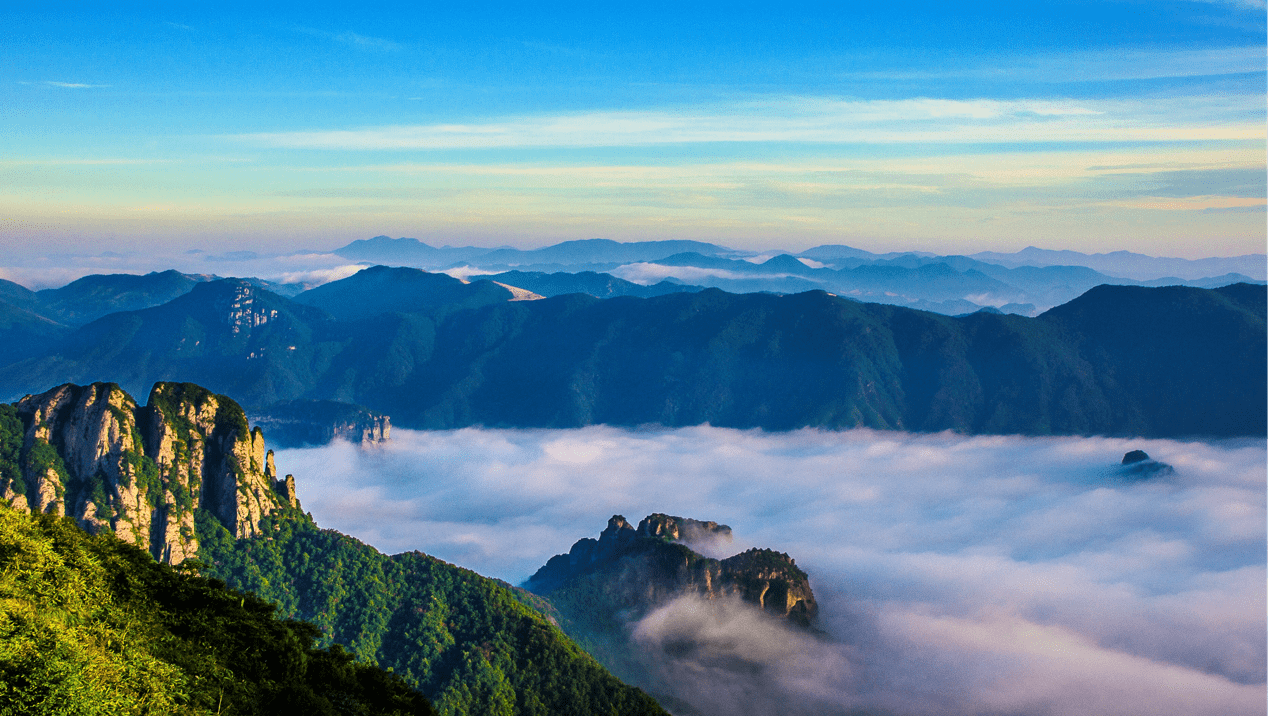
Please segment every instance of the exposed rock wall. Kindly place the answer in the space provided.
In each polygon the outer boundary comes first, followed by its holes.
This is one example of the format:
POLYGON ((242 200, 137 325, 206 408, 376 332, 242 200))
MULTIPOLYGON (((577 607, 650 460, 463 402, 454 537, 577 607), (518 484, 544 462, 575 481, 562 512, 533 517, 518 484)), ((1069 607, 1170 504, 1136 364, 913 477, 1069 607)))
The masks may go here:
POLYGON ((279 480, 259 429, 249 430, 243 411, 234 401, 192 384, 157 383, 144 407, 113 383, 95 383, 87 386, 63 385, 39 395, 25 397, 15 405, 23 428, 19 479, 0 477, 0 495, 17 509, 72 515, 89 531, 111 530, 123 540, 149 550, 157 559, 175 564, 195 555, 198 547, 194 526, 194 509, 207 509, 238 538, 258 534, 260 519, 282 506, 296 507, 293 478, 279 480))
POLYGON ((729 526, 710 521, 704 521, 655 513, 641 520, 636 532, 639 536, 656 537, 671 541, 681 541, 686 543, 703 542, 732 542, 732 532, 729 526))

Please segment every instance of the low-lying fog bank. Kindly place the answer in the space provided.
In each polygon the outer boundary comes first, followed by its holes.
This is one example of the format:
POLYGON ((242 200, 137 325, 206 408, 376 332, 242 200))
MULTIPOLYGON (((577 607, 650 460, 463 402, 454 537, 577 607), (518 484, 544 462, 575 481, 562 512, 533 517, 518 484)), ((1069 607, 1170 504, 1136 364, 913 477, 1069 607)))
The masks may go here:
POLYGON ((885 708, 900 714, 1265 714, 1266 699, 1266 445, 1263 441, 1213 443, 1082 438, 967 437, 866 431, 770 433, 709 428, 639 431, 597 427, 566 431, 465 430, 441 432, 394 430, 392 443, 368 450, 344 444, 278 452, 279 470, 296 473, 300 499, 321 525, 347 532, 388 552, 416 549, 515 584, 581 537, 596 535, 613 513, 635 520, 655 511, 727 523, 737 536, 728 553, 759 545, 790 553, 811 575, 829 642, 779 630, 760 634, 750 619, 723 606, 678 602, 635 625, 635 639, 648 643, 691 637, 701 646, 690 663, 670 663, 666 677, 740 713, 821 712, 859 707, 885 708), (1132 480, 1116 470, 1123 453, 1138 448, 1175 467, 1173 475, 1132 480), (736 684, 709 665, 737 656, 767 666, 762 679, 736 684))

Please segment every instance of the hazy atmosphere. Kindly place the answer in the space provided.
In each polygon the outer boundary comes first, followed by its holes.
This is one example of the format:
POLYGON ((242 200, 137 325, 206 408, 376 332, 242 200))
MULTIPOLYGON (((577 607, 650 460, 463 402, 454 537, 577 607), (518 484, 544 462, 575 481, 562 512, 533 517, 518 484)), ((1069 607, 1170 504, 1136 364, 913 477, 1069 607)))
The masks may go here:
POLYGON ((366 450, 346 443, 278 453, 279 468, 297 475, 300 500, 320 524, 346 532, 389 552, 415 549, 516 584, 581 537, 595 537, 613 513, 635 521, 654 511, 726 523, 734 529, 734 544, 698 546, 720 557, 756 545, 787 552, 812 576, 827 641, 756 618, 742 606, 677 601, 635 626, 635 638, 648 643, 693 637, 703 645, 695 658, 667 665, 666 676, 685 692, 708 691, 713 704, 730 704, 741 713, 825 713, 853 706, 880 706, 906 713, 1077 714, 1244 714, 1263 713, 1265 697, 1265 444, 1261 441, 1213 443, 1082 438, 967 437, 866 431, 770 433, 709 428, 635 431, 596 427, 570 431, 394 431, 392 442, 366 450), (1134 448, 1176 468, 1173 474, 1141 482, 1119 472, 1119 459, 1134 448), (757 662, 761 679, 727 677, 727 657, 757 662))

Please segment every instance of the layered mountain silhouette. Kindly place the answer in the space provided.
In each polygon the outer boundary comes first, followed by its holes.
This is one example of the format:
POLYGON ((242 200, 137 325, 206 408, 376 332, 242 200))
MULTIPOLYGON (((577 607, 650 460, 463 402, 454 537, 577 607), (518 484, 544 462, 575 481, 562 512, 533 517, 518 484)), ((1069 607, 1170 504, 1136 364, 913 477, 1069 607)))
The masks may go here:
MULTIPOLYGON (((568 281, 567 275, 598 271, 649 288, 663 281, 743 292, 795 293, 817 289, 865 300, 955 315, 967 314, 989 306, 1010 314, 1031 315, 1071 300, 1096 285, 1188 285, 1207 288, 1266 279, 1266 263, 1263 255, 1193 260, 1151 257, 1124 251, 1090 255, 1072 251, 1052 251, 1030 248, 1012 254, 985 252, 969 256, 940 256, 924 252, 874 253, 847 246, 823 245, 798 253, 757 254, 696 241, 652 241, 621 243, 602 239, 565 242, 535 250, 432 247, 412 239, 394 239, 382 236, 338 248, 335 253, 351 260, 454 271, 466 275, 529 273, 546 291, 525 287, 541 295, 558 295, 551 287, 568 281), (539 275, 551 275, 554 281, 546 284, 539 275)), ((591 281, 577 281, 571 290, 605 298, 614 295, 658 295, 665 292, 614 291, 591 281)))
POLYGON ((497 274, 473 276, 473 280, 491 281, 523 288, 544 297, 549 297, 575 293, 585 294, 599 298, 610 298, 618 296, 650 297, 673 293, 699 291, 704 287, 665 280, 649 285, 643 285, 615 277, 609 274, 590 271, 583 271, 575 273, 561 272, 549 273, 541 272, 509 271, 497 274))
POLYGON ((141 309, 165 303, 188 292, 205 277, 189 276, 173 270, 142 275, 117 274, 86 276, 60 288, 40 291, 35 294, 41 313, 57 321, 74 326, 83 325, 110 313, 141 309))
POLYGON ((53 384, 114 379, 130 392, 144 392, 157 380, 191 381, 236 396, 251 408, 297 399, 342 401, 390 415, 395 425, 414 428, 450 428, 463 426, 570 427, 600 423, 759 427, 777 430, 811 426, 989 433, 1196 436, 1264 435, 1265 287, 1247 284, 1217 288, 1102 286, 1036 318, 982 313, 958 317, 850 300, 819 291, 790 295, 732 294, 714 289, 646 298, 563 295, 536 301, 509 301, 510 292, 497 284, 466 283, 413 269, 373 269, 288 299, 241 280, 207 281, 162 306, 110 314, 48 342, 41 353, 0 367, 0 396, 13 399, 53 384))

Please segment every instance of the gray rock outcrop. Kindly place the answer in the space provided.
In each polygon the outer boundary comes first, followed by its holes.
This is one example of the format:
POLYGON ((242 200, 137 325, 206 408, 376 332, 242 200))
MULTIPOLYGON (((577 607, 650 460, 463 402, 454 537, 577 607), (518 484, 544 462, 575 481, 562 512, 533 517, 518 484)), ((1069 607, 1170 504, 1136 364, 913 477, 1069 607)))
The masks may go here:
POLYGON ((1126 453, 1120 463, 1119 471, 1122 476, 1137 479, 1143 479, 1174 474, 1174 468, 1169 464, 1154 460, 1145 451, 1137 449, 1126 453))
POLYGON ((196 555, 195 509, 206 509, 237 538, 258 535, 261 519, 279 507, 297 507, 293 478, 279 479, 259 427, 251 431, 241 408, 232 400, 189 383, 157 383, 151 392, 147 405, 142 406, 114 383, 96 383, 86 386, 65 384, 39 395, 23 397, 15 406, 23 428, 19 475, 0 475, 0 495, 16 509, 74 516, 89 532, 112 531, 120 538, 149 551, 156 559, 175 564, 196 555))

